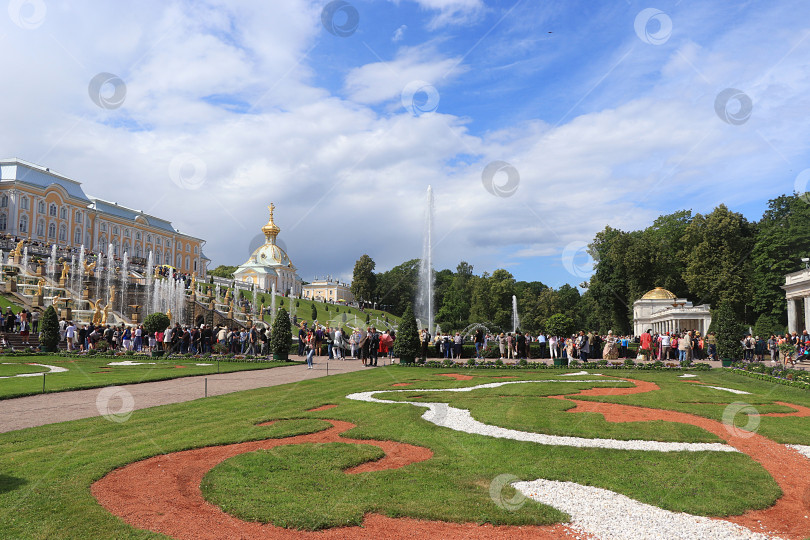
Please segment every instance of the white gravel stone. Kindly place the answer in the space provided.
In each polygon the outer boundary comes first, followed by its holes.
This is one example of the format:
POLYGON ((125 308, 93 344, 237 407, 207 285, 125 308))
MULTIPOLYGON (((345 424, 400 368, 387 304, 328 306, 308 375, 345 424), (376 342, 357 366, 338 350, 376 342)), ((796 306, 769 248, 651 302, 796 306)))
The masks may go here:
POLYGON ((113 366, 135 366, 153 364, 157 364, 154 362, 137 362, 129 360, 125 360, 127 361, 123 361, 111 362, 106 365, 113 366))
POLYGON ((802 445, 785 445, 796 450, 803 455, 809 459, 810 459, 810 446, 802 445))
POLYGON ((517 482, 510 484, 526 497, 553 507, 570 515, 572 520, 569 526, 578 532, 605 540, 661 540, 725 540, 765 540, 773 537, 754 532, 744 527, 725 521, 669 511, 637 501, 623 495, 604 489, 567 482, 540 479, 528 482, 517 482))
MULTIPOLYGON (((38 377, 44 374, 60 373, 69 371, 67 368, 36 363, 26 364, 27 365, 33 365, 47 368, 50 370, 46 372, 32 373, 27 373, 9 376, 0 377, 0 379, 20 377, 38 377)), ((3 363, 6 364, 15 364, 13 363, 3 363)))
POLYGON ((597 383, 614 382, 609 380, 569 380, 549 380, 515 381, 483 384, 469 387, 438 389, 385 390, 355 393, 345 396, 349 399, 373 403, 396 404, 408 404, 429 409, 421 416, 427 421, 439 426, 467 433, 534 443, 538 444, 575 447, 669 452, 678 451, 689 451, 694 452, 703 451, 738 452, 732 446, 720 443, 688 443, 635 440, 620 440, 550 435, 509 429, 485 424, 474 419, 468 410, 452 407, 445 403, 427 402, 395 401, 376 398, 375 394, 393 392, 468 392, 479 389, 499 387, 510 384, 543 383, 597 383))

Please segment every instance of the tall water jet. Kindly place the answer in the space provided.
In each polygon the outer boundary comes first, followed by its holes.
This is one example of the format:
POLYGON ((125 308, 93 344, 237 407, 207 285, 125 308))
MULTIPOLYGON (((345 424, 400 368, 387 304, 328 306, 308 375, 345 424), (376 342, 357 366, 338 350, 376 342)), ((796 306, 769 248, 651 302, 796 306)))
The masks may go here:
POLYGON ((124 314, 126 310, 127 287, 128 285, 128 254, 126 251, 123 255, 122 263, 120 271, 121 295, 120 313, 124 314))
POLYGON ((80 247, 80 252, 78 260, 78 271, 74 274, 76 274, 76 282, 74 285, 74 289, 78 297, 81 297, 83 282, 84 282, 85 268, 85 248, 83 244, 80 247))
POLYGON ((517 299, 514 294, 512 297, 512 322, 513 332, 517 331, 519 327, 519 320, 517 306, 517 299))
POLYGON ((276 315, 276 284, 277 283, 273 282, 271 288, 271 298, 270 302, 271 320, 271 324, 273 323, 276 315))
POLYGON ((144 317, 149 314, 152 303, 152 298, 154 283, 154 270, 153 253, 151 250, 148 252, 146 272, 144 281, 145 291, 144 306, 143 313, 144 317))
POLYGON ((28 274, 28 247, 26 246, 23 251, 22 266, 22 270, 24 274, 28 274))
POLYGON ((428 328, 431 332, 434 328, 434 283, 432 255, 433 202, 433 197, 432 186, 428 186, 427 190, 423 250, 420 267, 418 296, 417 303, 417 316, 421 321, 423 327, 428 328))
MULTIPOLYGON (((252 305, 251 307, 252 317, 255 322, 257 319, 257 315, 259 307, 258 306, 258 292, 256 283, 254 282, 252 286, 252 305)), ((260 315, 261 318, 261 314, 260 315)))
POLYGON ((110 286, 114 283, 114 272, 115 268, 114 259, 114 249, 112 243, 108 243, 107 250, 107 254, 105 262, 104 287, 103 294, 106 296, 110 290, 110 286))

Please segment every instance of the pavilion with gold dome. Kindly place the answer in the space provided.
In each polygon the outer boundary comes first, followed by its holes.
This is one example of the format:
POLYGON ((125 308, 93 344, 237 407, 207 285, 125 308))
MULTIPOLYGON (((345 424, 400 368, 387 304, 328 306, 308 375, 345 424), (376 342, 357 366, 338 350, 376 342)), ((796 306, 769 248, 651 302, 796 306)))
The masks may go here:
POLYGON ((633 323, 634 335, 638 335, 651 329, 654 333, 675 332, 693 330, 698 330, 704 336, 711 323, 710 305, 706 304, 695 306, 685 299, 679 299, 671 292, 659 286, 646 293, 633 303, 633 323))
POLYGON ((250 284, 269 291, 274 285, 277 292, 286 296, 293 295, 300 296, 303 280, 296 274, 296 269, 286 252, 277 243, 277 239, 280 229, 274 222, 274 213, 275 205, 271 203, 268 208, 270 213, 269 220, 261 229, 265 237, 265 243, 253 251, 249 259, 234 272, 234 281, 250 284))

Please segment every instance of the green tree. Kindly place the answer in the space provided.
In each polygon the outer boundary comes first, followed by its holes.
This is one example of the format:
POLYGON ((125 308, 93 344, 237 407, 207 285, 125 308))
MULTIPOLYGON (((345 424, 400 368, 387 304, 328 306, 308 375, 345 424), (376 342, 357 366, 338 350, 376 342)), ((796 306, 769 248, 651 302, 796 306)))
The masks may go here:
POLYGON ((770 313, 762 313, 758 318, 753 328, 754 334, 761 337, 766 340, 767 340, 770 335, 782 335, 785 331, 785 325, 780 323, 776 317, 770 313))
POLYGON ((687 262, 684 276, 684 280, 692 293, 698 296, 699 302, 718 306, 721 302, 728 303, 735 312, 743 314, 743 322, 750 322, 747 309, 748 299, 752 296, 751 271, 751 256, 754 243, 754 228, 741 214, 729 211, 725 205, 720 205, 705 217, 698 213, 687 227, 683 239, 683 246, 687 262))
POLYGON ((407 306, 405 311, 401 319, 394 345, 394 354, 399 357, 401 363, 413 363, 419 354, 420 346, 419 335, 415 317, 412 306, 407 306))
POLYGON ((784 282, 784 275, 801 269, 801 258, 810 256, 810 207, 800 195, 784 195, 770 201, 768 208, 757 225, 756 240, 752 255, 753 272, 751 306, 756 313, 767 314, 776 319, 783 328, 786 324, 786 306, 784 292, 780 287, 784 282))
POLYGON ((145 317, 143 324, 144 330, 147 333, 153 333, 160 332, 166 329, 171 323, 168 316, 161 312, 155 312, 145 317))
POLYGON ((461 330, 469 324, 471 306, 473 266, 462 260, 458 265, 451 283, 442 296, 440 301, 435 305, 439 306, 436 315, 436 320, 443 328, 461 330))
POLYGON ((597 234, 593 242, 589 247, 589 252, 596 263, 594 272, 590 279, 588 289, 598 307, 599 323, 599 328, 610 328, 619 333, 629 333, 632 312, 631 307, 632 303, 628 293, 628 274, 625 262, 625 256, 630 246, 632 239, 628 233, 609 227, 597 234))
POLYGON ((311 305, 311 318, 313 322, 318 319, 318 317, 316 305, 314 299, 311 305))
POLYGON ((550 335, 567 337, 573 333, 575 328, 573 319, 563 314, 555 314, 547 319, 545 325, 545 331, 550 335))
POLYGON ((53 306, 49 306, 45 311, 42 318, 41 327, 41 338, 40 343, 44 352, 57 352, 59 340, 59 324, 57 315, 53 306))
POLYGON ((416 297, 420 259, 412 259, 385 272, 376 275, 375 296, 378 303, 388 306, 390 311, 397 315, 401 315, 408 305, 413 305, 416 297))
POLYGON ((351 290, 356 299, 360 302, 366 302, 373 301, 373 297, 375 292, 376 278, 374 271, 376 264, 367 254, 363 254, 356 263, 353 272, 353 278, 351 286, 351 290))
POLYGON ((287 359, 290 350, 292 345, 292 330, 289 314, 285 309, 281 308, 277 312, 273 323, 269 344, 275 358, 282 359, 287 359))
POLYGON ((225 278, 232 279, 234 273, 238 268, 238 266, 233 266, 221 265, 211 270, 208 271, 209 275, 225 278))

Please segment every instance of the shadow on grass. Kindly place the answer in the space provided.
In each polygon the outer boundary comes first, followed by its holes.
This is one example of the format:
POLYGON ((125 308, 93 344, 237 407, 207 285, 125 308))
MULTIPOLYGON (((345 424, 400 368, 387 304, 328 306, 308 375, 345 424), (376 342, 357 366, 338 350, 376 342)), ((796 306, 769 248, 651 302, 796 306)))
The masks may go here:
POLYGON ((15 490, 24 485, 28 483, 27 480, 3 474, 0 474, 0 494, 6 493, 15 490))

